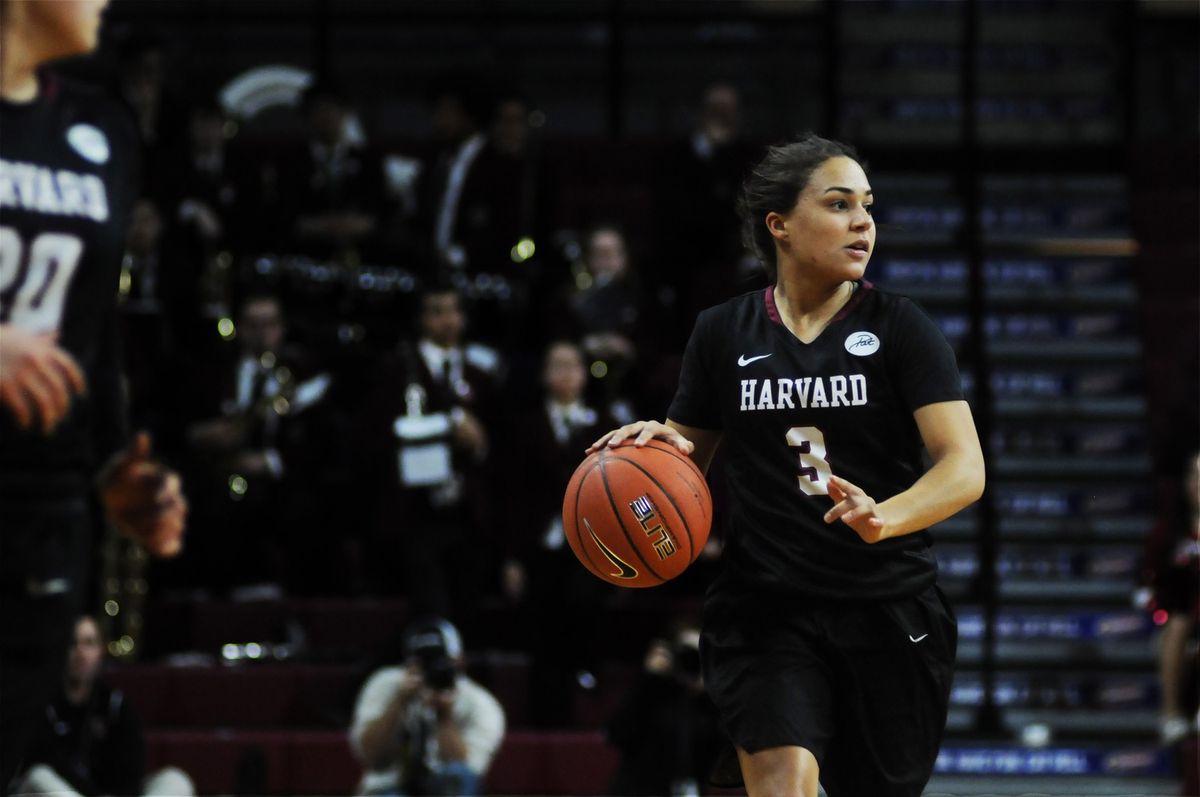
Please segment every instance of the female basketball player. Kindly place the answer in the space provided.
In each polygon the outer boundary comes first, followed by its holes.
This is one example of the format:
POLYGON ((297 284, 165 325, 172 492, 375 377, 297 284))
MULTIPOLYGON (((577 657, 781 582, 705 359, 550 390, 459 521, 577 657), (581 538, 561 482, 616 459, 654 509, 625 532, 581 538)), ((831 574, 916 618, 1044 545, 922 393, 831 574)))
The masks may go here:
POLYGON ((0 714, 0 794, 18 764, 26 733, 58 684, 89 558, 90 496, 97 487, 112 523, 163 556, 179 551, 186 507, 177 478, 149 458, 149 439, 141 435, 127 449, 116 342, 116 290, 135 169, 129 154, 136 148, 132 125, 118 106, 98 93, 65 83, 40 70, 50 60, 90 52, 96 45, 100 17, 107 0, 59 0, 55 2, 0 1, 0 512, 0 714))
POLYGON ((871 185, 852 148, 812 135, 770 150, 745 181, 740 204, 748 243, 754 244, 774 284, 700 313, 688 345, 667 423, 640 421, 605 434, 589 450, 663 438, 706 468, 721 445, 733 503, 723 568, 706 596, 702 649, 704 680, 733 742, 749 797, 816 796, 819 779, 831 797, 919 796, 931 773, 945 723, 956 643, 955 619, 936 583, 936 567, 926 529, 977 500, 984 486, 984 466, 970 410, 963 399, 954 354, 934 323, 909 300, 876 289, 862 276, 875 244, 871 185), (923 447, 933 462, 927 471, 922 464, 923 447))

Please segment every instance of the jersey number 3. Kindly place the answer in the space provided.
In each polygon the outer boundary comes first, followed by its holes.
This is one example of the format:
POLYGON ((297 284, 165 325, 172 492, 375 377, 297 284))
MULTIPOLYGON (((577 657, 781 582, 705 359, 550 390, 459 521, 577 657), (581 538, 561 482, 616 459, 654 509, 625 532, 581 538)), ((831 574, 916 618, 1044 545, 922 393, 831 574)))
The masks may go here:
POLYGON ((798 480, 800 490, 807 495, 828 495, 828 481, 833 472, 828 461, 824 436, 819 428, 810 426, 797 426, 789 429, 786 434, 786 440, 788 445, 799 449, 799 471, 798 480))
POLYGON ((0 226, 0 323, 13 323, 27 329, 44 332, 57 330, 61 321, 67 292, 83 251, 83 242, 77 236, 60 233, 45 233, 38 235, 27 247, 14 229, 0 226))

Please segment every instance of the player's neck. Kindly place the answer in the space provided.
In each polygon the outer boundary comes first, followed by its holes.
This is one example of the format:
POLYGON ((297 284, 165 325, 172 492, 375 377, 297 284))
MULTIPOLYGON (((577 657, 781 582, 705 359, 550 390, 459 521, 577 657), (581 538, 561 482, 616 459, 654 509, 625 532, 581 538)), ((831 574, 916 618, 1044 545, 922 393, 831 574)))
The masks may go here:
POLYGON ((0 98, 10 102, 29 102, 37 97, 39 90, 39 81, 37 75, 37 68, 40 62, 33 51, 22 38, 17 25, 5 25, 0 34, 0 98))
POLYGON ((831 285, 815 286, 796 279, 786 279, 782 277, 774 288, 774 299, 782 321, 801 341, 812 342, 852 296, 856 287, 854 281, 845 281, 831 285))

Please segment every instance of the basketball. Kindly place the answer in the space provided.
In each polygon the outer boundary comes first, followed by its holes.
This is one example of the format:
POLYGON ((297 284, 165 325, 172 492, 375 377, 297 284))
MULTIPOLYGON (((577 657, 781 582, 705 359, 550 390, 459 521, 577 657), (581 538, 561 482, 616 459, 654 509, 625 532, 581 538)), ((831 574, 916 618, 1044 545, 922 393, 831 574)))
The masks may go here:
POLYGON ((697 557, 708 539, 712 517, 712 499, 703 475, 692 460, 662 440, 651 440, 641 448, 627 442, 615 448, 605 448, 588 456, 575 471, 564 495, 563 522, 566 539, 580 562, 596 577, 621 587, 652 587, 679 576, 697 557))

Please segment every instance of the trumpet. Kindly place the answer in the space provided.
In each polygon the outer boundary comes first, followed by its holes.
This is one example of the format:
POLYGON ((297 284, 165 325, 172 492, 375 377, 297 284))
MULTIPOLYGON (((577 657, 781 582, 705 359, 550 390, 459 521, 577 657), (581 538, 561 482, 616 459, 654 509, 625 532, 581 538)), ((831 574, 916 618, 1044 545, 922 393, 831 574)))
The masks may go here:
POLYGON ((258 357, 260 371, 255 378, 259 388, 249 405, 229 408, 223 418, 229 429, 229 439, 234 443, 224 458, 229 497, 233 500, 242 500, 250 488, 250 478, 253 474, 245 473, 238 466, 239 455, 258 437, 257 445, 268 449, 276 434, 281 420, 292 412, 297 383, 292 371, 282 363, 274 352, 266 351, 258 357))

